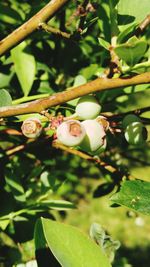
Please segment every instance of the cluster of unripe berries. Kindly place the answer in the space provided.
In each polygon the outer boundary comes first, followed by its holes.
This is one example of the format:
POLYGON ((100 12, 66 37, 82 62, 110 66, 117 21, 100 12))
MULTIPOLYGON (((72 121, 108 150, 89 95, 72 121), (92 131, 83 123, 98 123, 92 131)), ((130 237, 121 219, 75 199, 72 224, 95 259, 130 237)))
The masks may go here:
POLYGON ((68 120, 63 122, 57 129, 56 133, 58 140, 62 143, 67 146, 78 146, 82 150, 96 155, 99 154, 105 149, 106 145, 106 131, 105 126, 103 123, 103 117, 101 116, 97 116, 99 115, 101 110, 101 106, 98 102, 95 97, 91 95, 87 95, 80 98, 77 103, 74 116, 75 115, 78 119, 79 120, 68 120))
MULTIPOLYGON (((105 117, 100 116, 101 106, 97 100, 93 95, 88 95, 80 98, 77 103, 75 110, 75 113, 72 118, 77 118, 75 119, 70 119, 66 118, 58 123, 56 130, 56 137, 58 141, 67 146, 75 147, 79 147, 80 149, 93 155, 98 155, 105 150, 107 144, 106 137, 106 132, 109 128, 109 123, 105 117)), ((124 131, 125 138, 129 144, 136 145, 144 143, 144 126, 141 121, 137 116, 131 114, 124 117, 122 124, 124 131)), ((42 125, 39 119, 35 118, 29 118, 23 122, 22 127, 22 131, 25 136, 31 138, 36 138, 41 134, 42 130, 42 125)))

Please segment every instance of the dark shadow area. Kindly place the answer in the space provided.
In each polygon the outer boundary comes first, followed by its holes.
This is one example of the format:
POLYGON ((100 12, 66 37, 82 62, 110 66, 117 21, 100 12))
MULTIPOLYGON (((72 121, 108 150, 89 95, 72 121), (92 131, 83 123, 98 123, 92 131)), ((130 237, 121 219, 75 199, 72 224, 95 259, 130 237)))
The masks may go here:
POLYGON ((124 246, 122 246, 119 250, 116 255, 116 258, 114 262, 113 267, 122 267, 126 265, 122 265, 121 261, 124 261, 121 259, 127 259, 128 264, 131 264, 132 267, 147 267, 149 266, 150 256, 150 245, 146 247, 142 247, 136 246, 138 247, 130 248, 130 249, 124 246))
POLYGON ((40 249, 36 250, 35 255, 36 253, 36 258, 38 263, 38 267, 61 267, 61 266, 56 259, 50 250, 51 249, 45 248, 47 249, 40 249))

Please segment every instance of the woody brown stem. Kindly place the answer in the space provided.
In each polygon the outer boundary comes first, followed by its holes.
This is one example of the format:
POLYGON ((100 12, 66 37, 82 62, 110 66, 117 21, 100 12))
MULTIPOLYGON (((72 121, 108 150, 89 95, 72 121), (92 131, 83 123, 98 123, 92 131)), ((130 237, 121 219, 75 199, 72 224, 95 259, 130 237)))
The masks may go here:
POLYGON ((135 35, 137 35, 137 36, 141 34, 150 24, 150 14, 148 14, 146 18, 141 22, 136 30, 135 35))
POLYGON ((51 0, 47 5, 31 18, 26 22, 10 34, 7 37, 0 41, 0 55, 3 55, 6 51, 10 49, 19 43, 23 40, 34 31, 37 29, 40 23, 48 21, 68 0, 51 0))
POLYGON ((83 85, 78 86, 69 90, 65 90, 62 92, 58 93, 46 98, 40 99, 22 104, 14 106, 1 107, 0 110, 0 117, 6 117, 32 113, 40 113, 45 110, 54 106, 61 105, 59 104, 65 103, 68 101, 91 93, 98 92, 106 90, 114 89, 131 85, 143 84, 148 83, 150 82, 150 72, 147 72, 142 74, 130 77, 120 78, 111 79, 107 78, 98 78, 94 80, 83 85))

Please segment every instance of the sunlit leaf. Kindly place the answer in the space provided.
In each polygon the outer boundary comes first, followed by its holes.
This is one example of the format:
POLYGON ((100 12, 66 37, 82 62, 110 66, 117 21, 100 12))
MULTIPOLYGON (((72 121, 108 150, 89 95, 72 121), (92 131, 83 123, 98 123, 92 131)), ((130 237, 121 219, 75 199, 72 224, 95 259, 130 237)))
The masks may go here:
POLYGON ((9 219, 3 219, 5 220, 0 220, 0 228, 3 230, 5 230, 8 225, 10 221, 9 219))
POLYGON ((134 210, 138 212, 140 212, 147 215, 150 215, 150 182, 148 182, 140 180, 137 180, 133 181, 124 181, 122 184, 120 191, 113 195, 112 196, 110 199, 112 202, 117 204, 125 206, 134 210))
POLYGON ((8 91, 4 89, 0 89, 0 107, 7 106, 13 105, 12 104, 12 99, 8 91))
POLYGON ((108 259, 100 247, 91 240, 79 230, 75 227, 64 224, 54 221, 42 218, 42 222, 44 234, 49 247, 57 259, 63 267, 92 267, 90 266, 99 267, 109 267, 111 266, 108 259))
POLYGON ((36 64, 34 56, 29 53, 29 49, 27 49, 27 46, 25 41, 24 41, 13 49, 11 50, 11 54, 17 76, 24 94, 26 96, 28 95, 32 87, 34 81, 36 69, 36 64))
POLYGON ((126 0, 120 0, 118 4, 118 10, 119 14, 132 16, 134 17, 136 22, 140 22, 146 17, 149 12, 148 10, 150 10, 150 1, 148 0, 130 0, 132 1, 126 0))

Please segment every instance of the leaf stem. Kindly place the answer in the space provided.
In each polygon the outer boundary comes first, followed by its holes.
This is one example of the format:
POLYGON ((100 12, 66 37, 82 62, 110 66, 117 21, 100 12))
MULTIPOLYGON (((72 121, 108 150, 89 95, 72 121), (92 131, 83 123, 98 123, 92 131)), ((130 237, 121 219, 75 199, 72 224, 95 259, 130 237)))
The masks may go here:
POLYGON ((44 93, 46 94, 35 95, 31 96, 24 96, 18 99, 12 101, 13 106, 14 105, 17 105, 22 103, 34 100, 39 99, 46 97, 50 96, 49 95, 49 94, 44 93))
POLYGON ((121 67, 122 73, 128 73, 126 72, 137 70, 141 68, 145 68, 145 69, 149 67, 150 67, 150 61, 145 61, 147 62, 142 62, 134 65, 133 67, 127 66, 123 66, 121 67))

